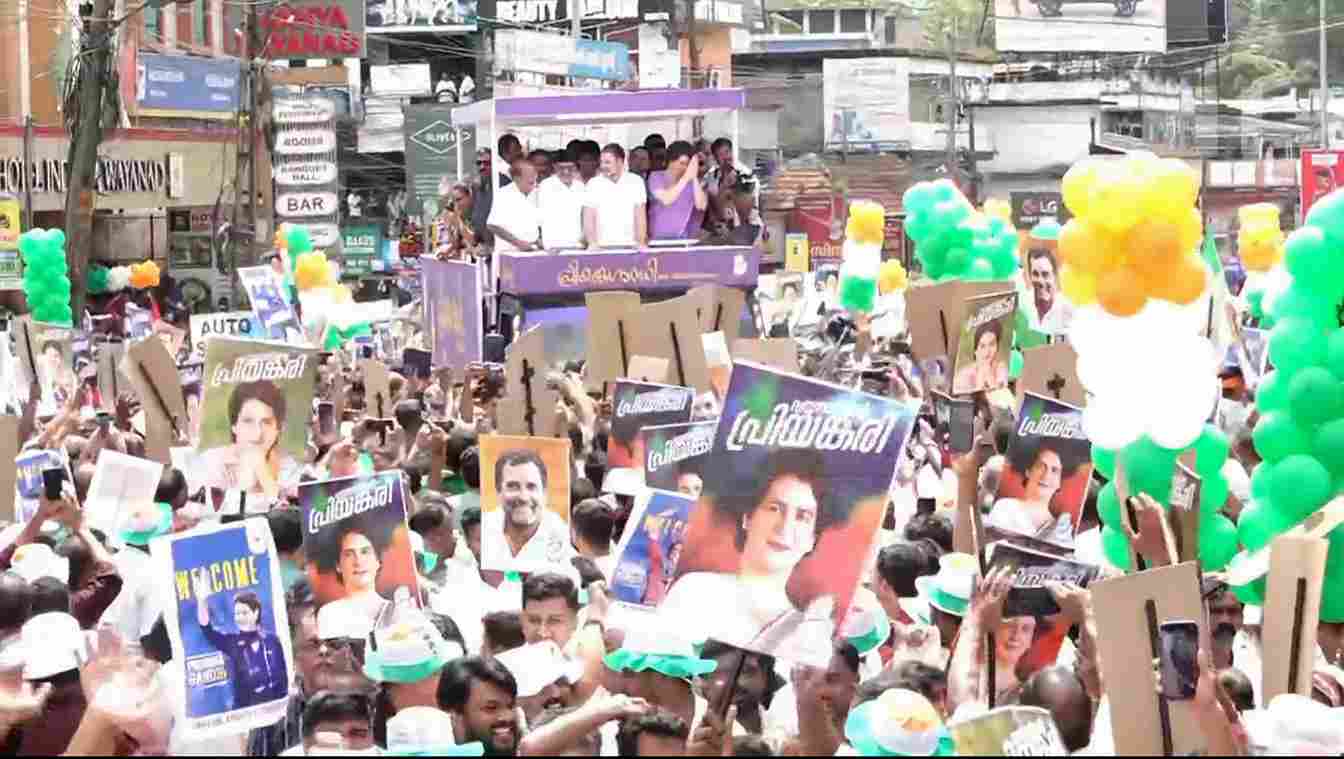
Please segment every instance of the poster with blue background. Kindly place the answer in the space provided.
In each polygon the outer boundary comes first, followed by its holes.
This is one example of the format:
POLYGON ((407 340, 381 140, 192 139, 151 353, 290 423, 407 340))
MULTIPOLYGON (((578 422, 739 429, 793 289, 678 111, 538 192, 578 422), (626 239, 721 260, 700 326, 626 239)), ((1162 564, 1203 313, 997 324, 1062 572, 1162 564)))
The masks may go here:
POLYGON ((36 513, 43 488, 43 470, 53 468, 66 468, 65 459, 60 451, 50 450, 25 451, 15 458, 16 473, 15 486, 16 490, 15 507, 16 521, 21 524, 31 520, 36 513))
POLYGON ((678 493, 649 489, 638 501, 628 525, 613 573, 612 590, 618 602, 635 606, 656 607, 665 594, 675 573, 694 499, 678 493))
POLYGON ((150 546, 158 576, 173 578, 165 584, 164 613, 174 658, 183 664, 185 676, 176 719, 187 736, 199 738, 235 734, 274 723, 285 715, 294 667, 283 590, 272 536, 266 520, 248 519, 241 522, 205 527, 154 541, 150 546))

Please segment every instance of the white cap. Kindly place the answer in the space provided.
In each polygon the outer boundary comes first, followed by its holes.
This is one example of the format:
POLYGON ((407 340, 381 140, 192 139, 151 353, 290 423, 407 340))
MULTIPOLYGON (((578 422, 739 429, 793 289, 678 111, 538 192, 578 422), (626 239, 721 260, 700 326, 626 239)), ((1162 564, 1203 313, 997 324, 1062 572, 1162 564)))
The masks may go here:
POLYGON ((373 628, 373 620, 366 614, 362 613, 354 603, 331 602, 320 607, 317 613, 318 637, 324 640, 340 639, 365 640, 373 628))
POLYGON ((76 619, 71 615, 60 612, 48 612, 31 617, 21 628, 20 643, 25 656, 23 678, 27 680, 43 679, 65 672, 78 669, 89 658, 87 641, 76 619))
POLYGON ((69 558, 57 556, 51 547, 40 543, 30 543, 18 547, 13 554, 10 569, 29 583, 43 577, 51 577, 63 583, 69 583, 69 558))
POLYGON ((1243 607, 1242 616, 1242 621, 1243 625, 1254 626, 1263 624, 1263 607, 1261 606, 1248 604, 1243 607))
POLYGON ((583 676, 583 663, 567 659, 554 641, 542 641, 509 650, 495 655, 495 659, 513 674, 517 682, 518 690, 517 695, 524 698, 536 695, 546 687, 562 679, 571 684, 577 683, 583 676))

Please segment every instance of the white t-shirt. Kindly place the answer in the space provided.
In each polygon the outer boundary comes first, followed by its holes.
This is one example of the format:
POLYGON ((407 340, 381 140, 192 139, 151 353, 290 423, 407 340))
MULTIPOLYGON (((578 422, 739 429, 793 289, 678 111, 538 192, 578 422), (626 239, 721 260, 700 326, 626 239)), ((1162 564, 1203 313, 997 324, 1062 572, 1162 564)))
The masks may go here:
POLYGON ((582 180, 576 177, 570 185, 566 185, 558 177, 552 176, 541 182, 537 192, 538 204, 540 210, 543 245, 548 249, 577 248, 582 240, 582 212, 586 188, 582 180))
POLYGON ((587 183, 583 206, 597 210, 597 243, 603 247, 632 246, 636 244, 635 212, 637 207, 647 206, 647 193, 643 180, 626 170, 615 182, 603 175, 598 175, 587 183))
POLYGON ((517 555, 513 555, 504 533, 504 511, 502 507, 483 513, 481 535, 483 568, 489 570, 535 571, 539 568, 568 563, 577 553, 569 541, 569 526, 560 516, 548 509, 543 509, 541 521, 536 532, 521 549, 517 555))
MULTIPOLYGON (((487 224, 502 229, 523 242, 534 243, 539 238, 541 227, 541 215, 536 203, 536 191, 526 196, 519 189, 514 182, 495 191, 492 205, 487 224)), ((516 246, 499 236, 495 236, 495 251, 517 251, 516 246)))

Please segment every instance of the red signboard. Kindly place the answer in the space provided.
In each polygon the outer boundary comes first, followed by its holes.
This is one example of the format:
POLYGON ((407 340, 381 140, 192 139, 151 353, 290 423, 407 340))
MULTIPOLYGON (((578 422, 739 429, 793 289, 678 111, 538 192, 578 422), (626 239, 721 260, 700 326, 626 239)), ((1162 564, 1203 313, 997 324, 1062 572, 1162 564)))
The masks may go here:
POLYGON ((1301 211, 1304 218, 1316 201, 1338 188, 1344 185, 1344 150, 1307 149, 1302 151, 1301 192, 1301 211))
MULTIPOLYGON (((258 19, 263 45, 262 58, 332 58, 363 57, 365 50, 365 26, 364 3, 357 0, 290 0, 268 8, 259 9, 258 19)), ((226 42, 226 52, 237 56, 240 39, 236 37, 226 42)))

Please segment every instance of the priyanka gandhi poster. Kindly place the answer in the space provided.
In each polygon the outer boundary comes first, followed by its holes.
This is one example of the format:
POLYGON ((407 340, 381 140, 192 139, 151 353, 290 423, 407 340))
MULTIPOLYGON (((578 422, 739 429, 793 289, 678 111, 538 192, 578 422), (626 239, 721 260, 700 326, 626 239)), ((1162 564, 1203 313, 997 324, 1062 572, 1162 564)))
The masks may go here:
POLYGON ((210 526, 152 541, 151 552, 157 575, 172 578, 162 589, 170 595, 164 598, 163 612, 174 658, 183 663, 182 697, 171 699, 177 706, 176 718, 187 736, 201 738, 236 734, 275 723, 285 716, 294 668, 283 589, 273 538, 266 520, 252 519, 210 526))

